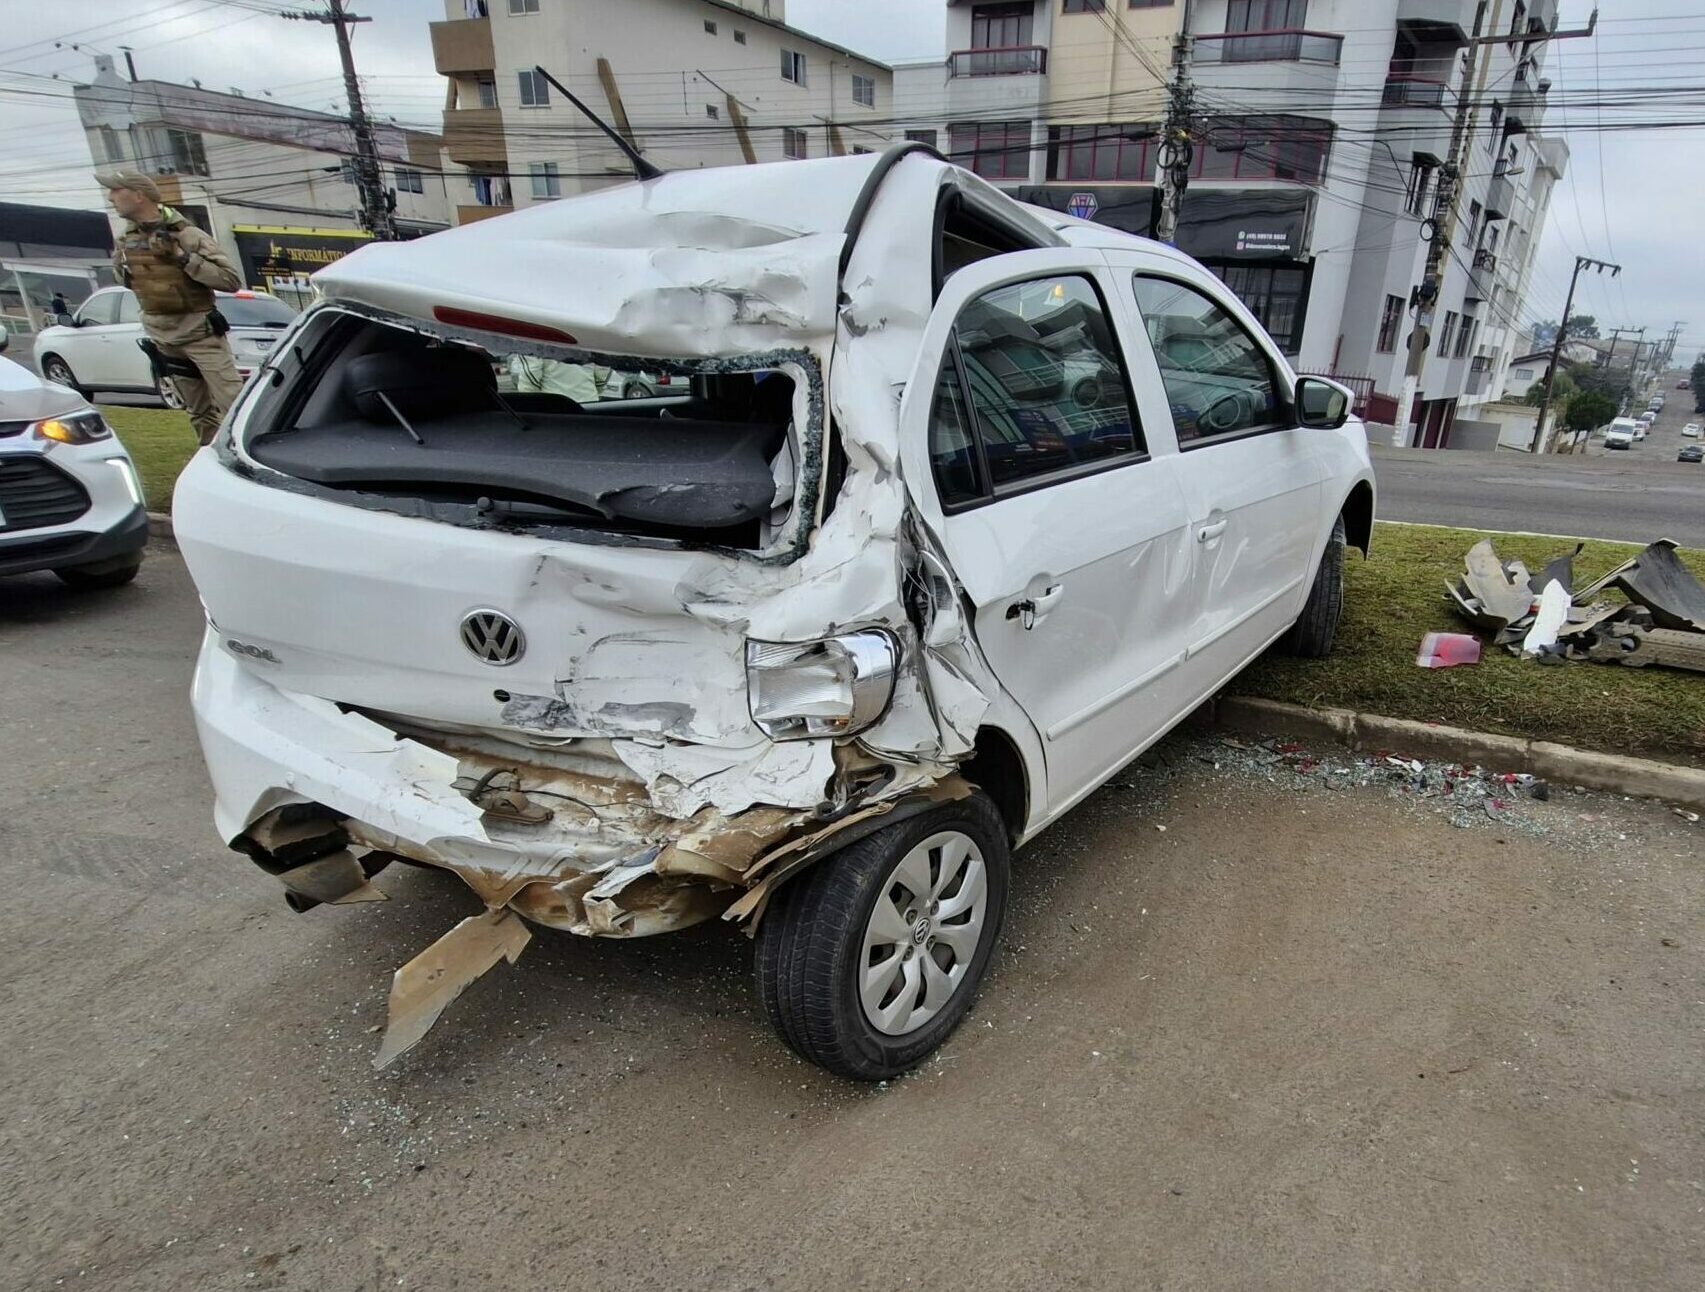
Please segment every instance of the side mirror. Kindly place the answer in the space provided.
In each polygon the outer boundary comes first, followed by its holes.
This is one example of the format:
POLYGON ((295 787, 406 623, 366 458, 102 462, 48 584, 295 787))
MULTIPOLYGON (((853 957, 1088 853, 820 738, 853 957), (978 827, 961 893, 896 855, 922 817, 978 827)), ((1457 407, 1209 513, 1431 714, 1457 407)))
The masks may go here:
POLYGON ((1317 376, 1303 376, 1298 379, 1295 392, 1299 426, 1317 429, 1338 429, 1348 420, 1353 400, 1352 392, 1335 382, 1317 376))

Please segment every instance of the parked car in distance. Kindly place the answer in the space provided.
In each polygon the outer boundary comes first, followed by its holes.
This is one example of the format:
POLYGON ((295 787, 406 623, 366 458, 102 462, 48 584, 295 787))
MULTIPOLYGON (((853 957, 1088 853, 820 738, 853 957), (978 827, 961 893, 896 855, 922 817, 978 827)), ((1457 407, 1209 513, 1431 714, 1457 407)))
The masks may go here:
POLYGON ((1684 425, 1681 432, 1682 436, 1688 438, 1700 438, 1702 434, 1702 427, 1700 423, 1695 422, 1691 422, 1684 425))
POLYGON ((1705 459, 1705 446, 1699 445, 1685 445, 1680 449, 1677 460, 1681 462, 1698 463, 1705 459))
POLYGON ((72 588, 114 587, 135 578, 149 535, 140 482, 128 454, 98 411, 73 390, 45 381, 14 361, 0 357, 0 576, 50 570, 72 588))
POLYGON ((1223 280, 1174 248, 1024 204, 931 153, 903 145, 884 154, 681 171, 402 242, 376 243, 315 275, 321 294, 280 345, 276 381, 249 383, 212 449, 194 456, 175 487, 174 531, 209 617, 192 696, 221 838, 278 877, 296 908, 373 896, 371 877, 398 857, 457 874, 485 906, 397 972, 381 1064, 414 1044, 464 985, 525 947, 534 925, 590 937, 645 937, 720 918, 756 936, 757 992, 773 1025, 796 1052, 848 1078, 892 1078, 934 1051, 968 1010, 1003 924, 1012 852, 1058 820, 1273 645, 1319 657, 1334 645, 1347 548, 1371 543, 1375 489, 1366 436, 1343 385, 1297 373, 1223 280), (671 376, 681 398, 582 403, 546 392, 499 395, 494 372, 513 353, 671 376))
POLYGON ((690 385, 688 381, 668 373, 653 373, 612 370, 610 377, 603 382, 603 394, 606 399, 647 399, 689 394, 690 385))
MULTIPOLYGON (((168 407, 182 408, 182 401, 168 379, 157 381, 140 343, 144 336, 137 297, 127 288, 111 287, 92 293, 77 309, 70 324, 45 328, 35 339, 36 368, 50 380, 77 390, 87 396, 96 393, 156 394, 168 407)), ((279 335, 296 318, 296 312, 276 298, 261 292, 216 293, 216 306, 232 325, 228 337, 239 374, 245 379, 267 358, 279 335)))
POLYGON ((1686 390, 1690 389, 1690 381, 1687 379, 1682 379, 1676 383, 1676 390, 1686 390))

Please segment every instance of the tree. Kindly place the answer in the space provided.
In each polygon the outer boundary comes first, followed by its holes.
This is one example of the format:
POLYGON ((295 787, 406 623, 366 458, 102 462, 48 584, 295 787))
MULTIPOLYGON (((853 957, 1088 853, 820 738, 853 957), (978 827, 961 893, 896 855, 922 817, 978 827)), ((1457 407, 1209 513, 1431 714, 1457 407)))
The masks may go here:
POLYGON ((1701 355, 1694 364, 1691 371, 1690 383, 1695 400, 1695 411, 1705 413, 1705 355, 1701 355))
MULTIPOLYGON (((1560 405, 1576 392, 1577 386, 1567 370, 1560 370, 1557 377, 1553 394, 1555 404, 1560 405)), ((1545 388, 1545 381, 1541 379, 1535 383, 1523 397, 1523 402, 1537 408, 1544 402, 1545 388)))
POLYGON ((1570 399, 1562 419, 1563 427, 1570 431, 1590 431, 1611 421, 1619 412, 1619 404, 1606 394, 1595 391, 1581 391, 1570 399))
POLYGON ((1569 316, 1566 333, 1567 339, 1599 339, 1601 335, 1595 316, 1580 314, 1569 316))

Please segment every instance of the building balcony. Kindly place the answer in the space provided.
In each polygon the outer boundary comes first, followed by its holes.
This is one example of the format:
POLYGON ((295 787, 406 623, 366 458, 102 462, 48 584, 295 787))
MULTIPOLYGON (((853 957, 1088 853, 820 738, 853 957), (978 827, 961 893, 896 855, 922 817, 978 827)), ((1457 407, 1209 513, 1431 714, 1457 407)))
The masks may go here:
POLYGON ((456 210, 456 225, 464 225, 509 213, 515 209, 511 206, 505 205, 457 205, 456 210))
POLYGON ((1495 288, 1498 262, 1496 255, 1484 248, 1475 253, 1470 270, 1468 286, 1465 294, 1468 299, 1483 301, 1492 299, 1495 288))
POLYGON ((443 114, 444 145, 450 160, 461 165, 497 164, 501 169, 507 161, 501 109, 495 108, 445 110, 443 114))
POLYGON ((1047 48, 1042 45, 982 48, 954 51, 948 57, 948 75, 950 79, 960 77, 1027 75, 1045 75, 1047 70, 1047 48))
POLYGON ((1502 162, 1500 162, 1488 187, 1485 200, 1485 214, 1488 221, 1506 219, 1513 213, 1515 198, 1514 184, 1506 173, 1502 162))
POLYGON ((1442 79, 1414 74, 1413 73, 1389 73, 1382 94, 1382 105, 1386 107, 1402 107, 1446 109, 1454 96, 1448 84, 1442 79))
POLYGON ((1335 66, 1339 64, 1343 39, 1341 35, 1292 29, 1270 31, 1200 35, 1194 37, 1195 61, 1201 64, 1232 64, 1278 62, 1306 62, 1335 66))
POLYGON ((436 70, 442 75, 451 76, 492 71, 495 65, 490 18, 474 18, 429 23, 436 70))
POLYGON ((1546 98, 1545 91, 1526 78, 1518 78, 1512 87, 1506 107, 1505 128, 1507 134, 1521 133, 1538 129, 1542 124, 1546 98))
POLYGON ((1489 363, 1484 356, 1476 356, 1470 366, 1463 394, 1469 397, 1478 397, 1485 394, 1490 382, 1491 373, 1489 363))
POLYGON ((1399 0, 1396 19, 1398 26, 1406 28, 1419 39, 1460 47, 1467 44, 1472 36, 1478 0, 1399 0))

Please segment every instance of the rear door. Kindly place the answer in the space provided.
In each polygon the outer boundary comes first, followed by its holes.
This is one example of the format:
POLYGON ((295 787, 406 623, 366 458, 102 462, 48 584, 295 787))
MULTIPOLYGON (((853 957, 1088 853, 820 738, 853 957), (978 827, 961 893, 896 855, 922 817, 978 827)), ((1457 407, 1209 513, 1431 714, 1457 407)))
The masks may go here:
POLYGON ((1191 558, 1188 522, 1170 431, 1143 426, 1130 390, 1130 358, 1109 304, 1113 285, 1099 252, 1068 249, 1017 252, 982 260, 951 275, 939 296, 901 412, 902 456, 909 489, 973 604, 978 642, 1003 686, 1027 713, 1044 745, 1050 815, 1080 798, 1179 716, 1192 702, 1175 677, 1188 645, 1191 558))
POLYGON ((1179 447, 1179 476, 1189 510, 1198 608, 1184 672, 1192 688, 1205 695, 1216 689, 1295 621, 1305 601, 1327 522, 1323 512, 1327 465, 1315 442, 1321 434, 1296 425, 1289 376, 1275 348, 1217 280, 1170 265, 1161 270, 1132 255, 1121 278, 1143 323, 1149 351, 1141 367, 1164 394, 1179 447))

